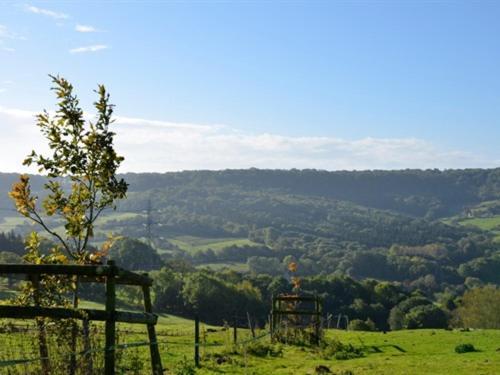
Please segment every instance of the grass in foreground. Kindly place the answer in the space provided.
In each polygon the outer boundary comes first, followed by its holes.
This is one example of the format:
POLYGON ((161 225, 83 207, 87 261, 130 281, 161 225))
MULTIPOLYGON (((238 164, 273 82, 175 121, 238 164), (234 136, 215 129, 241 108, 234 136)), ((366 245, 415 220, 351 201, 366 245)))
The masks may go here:
MULTIPOLYGON (((223 328, 201 325, 201 340, 209 346, 201 347, 202 365, 197 374, 315 374, 317 366, 324 366, 337 375, 350 370, 353 374, 389 374, 393 375, 414 374, 500 374, 500 330, 476 330, 468 332, 437 330, 414 330, 390 332, 386 334, 375 332, 350 332, 331 330, 327 332, 327 339, 335 339, 364 348, 365 357, 347 360, 325 359, 317 349, 297 346, 285 345, 280 346, 281 355, 261 357, 249 354, 245 345, 238 346, 236 354, 232 342, 232 331, 223 328), (471 344, 479 351, 469 353, 459 354, 455 352, 455 346, 467 343, 471 344)), ((184 369, 193 364, 193 321, 168 315, 162 315, 157 326, 158 338, 163 363, 170 373, 180 373, 181 363, 187 364, 184 369)), ((147 374, 149 370, 149 352, 147 346, 122 350, 120 366, 121 373, 134 374, 147 374), (131 361, 141 362, 142 366, 139 372, 132 372, 131 361)), ((128 343, 147 340, 145 328, 139 325, 119 324, 121 332, 120 343, 128 343)), ((23 345, 29 345, 29 338, 24 334, 0 332, 0 342, 10 342, 10 352, 17 350, 23 345)), ((240 341, 251 338, 248 330, 241 329, 238 336, 240 341)), ((269 343, 269 337, 267 336, 258 342, 269 343)), ((4 347, 0 352, 8 350, 4 347)))

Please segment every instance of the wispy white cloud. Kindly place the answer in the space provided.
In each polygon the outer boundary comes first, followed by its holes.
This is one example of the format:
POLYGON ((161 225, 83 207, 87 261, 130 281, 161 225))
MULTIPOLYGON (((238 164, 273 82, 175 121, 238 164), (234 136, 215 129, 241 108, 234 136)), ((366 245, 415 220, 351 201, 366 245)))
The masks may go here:
MULTIPOLYGON (((1 82, 0 90, 0 94, 2 94, 8 91, 8 88, 12 86, 14 83, 13 81, 9 80, 5 80, 1 82)), ((0 105, 0 109, 2 108, 0 105)))
POLYGON ((98 32, 99 30, 92 26, 88 25, 83 25, 77 24, 75 27, 75 31, 83 33, 87 33, 98 32))
POLYGON ((9 108, 1 106, 0 107, 0 115, 4 115, 8 118, 15 120, 21 120, 32 119, 36 116, 36 112, 22 109, 13 108, 9 108))
MULTIPOLYGON (((496 167, 500 162, 497 154, 496 159, 459 150, 450 150, 426 140, 414 138, 380 138, 366 137, 354 140, 349 140, 336 137, 298 137, 268 133, 254 134, 242 132, 229 126, 183 123, 118 116, 114 127, 118 151, 126 157, 123 170, 136 172, 153 171, 157 172, 190 169, 256 168, 313 168, 329 170, 431 168, 496 167)), ((2 153, 0 160, 0 171, 20 171, 20 162, 32 147, 44 151, 46 147, 43 139, 34 123, 35 112, 0 106, 0 149, 2 153), (19 146, 20 138, 27 146, 26 150, 19 146)))
POLYGON ((8 30, 6 26, 1 24, 0 25, 0 38, 6 37, 8 34, 8 30))
POLYGON ((11 43, 16 40, 26 40, 26 38, 8 29, 7 26, 0 24, 0 50, 3 51, 9 52, 13 52, 16 50, 12 47, 5 44, 10 43, 11 43))
POLYGON ((77 53, 95 52, 103 50, 108 48, 108 46, 107 45, 99 44, 100 45, 95 45, 85 46, 74 48, 69 50, 69 52, 74 54, 77 53))
POLYGON ((26 8, 27 11, 32 13, 39 14, 50 17, 54 19, 67 19, 70 17, 67 14, 46 9, 30 5, 27 5, 26 8))

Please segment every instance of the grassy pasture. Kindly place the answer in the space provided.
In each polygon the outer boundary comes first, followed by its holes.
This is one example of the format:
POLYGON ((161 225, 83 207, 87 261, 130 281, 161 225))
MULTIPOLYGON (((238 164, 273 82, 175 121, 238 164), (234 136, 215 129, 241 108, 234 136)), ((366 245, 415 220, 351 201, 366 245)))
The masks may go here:
MULTIPOLYGON (((99 232, 100 226, 108 224, 113 221, 117 221, 116 228, 113 228, 113 231, 120 229, 120 221, 132 219, 145 216, 143 214, 127 212, 122 212, 122 213, 110 211, 97 219, 96 224, 97 231, 99 232)), ((13 216, 6 216, 0 219, 0 232, 7 232, 29 225, 33 227, 33 230, 40 230, 40 227, 33 225, 33 222, 21 216, 14 213, 13 216)), ((61 220, 53 222, 52 218, 50 227, 56 232, 60 234, 64 234, 65 230, 61 220)))
POLYGON ((96 225, 103 224, 105 224, 113 220, 119 221, 124 220, 133 219, 139 217, 145 217, 145 215, 141 213, 129 212, 120 212, 112 211, 98 218, 97 222, 96 220, 96 225))
POLYGON ((226 268, 233 270, 237 272, 248 272, 248 267, 246 263, 230 262, 226 262, 224 263, 205 263, 201 265, 197 266, 197 268, 209 268, 213 270, 220 270, 226 268))
POLYGON ((492 216, 494 217, 476 218, 472 218, 462 219, 457 222, 461 225, 468 226, 474 226, 483 230, 488 231, 495 235, 495 241, 500 242, 500 216, 492 216))
POLYGON ((500 228, 500 216, 495 216, 493 217, 464 219, 458 222, 462 225, 471 225, 487 231, 495 230, 496 228, 500 228))
MULTIPOLYGON (((201 324, 201 341, 215 346, 201 347, 202 365, 197 374, 275 374, 279 375, 298 374, 315 374, 315 368, 320 365, 328 367, 332 373, 338 374, 348 370, 355 374, 392 374, 396 375, 419 374, 500 374, 500 331, 490 330, 476 330, 467 332, 438 330, 413 330, 390 332, 386 334, 375 332, 348 332, 336 330, 329 330, 326 335, 327 339, 335 339, 365 348, 365 357, 348 360, 325 359, 317 349, 287 345, 282 345, 282 355, 277 357, 260 357, 246 353, 245 345, 238 346, 236 354, 231 343, 232 332, 221 327, 212 327, 201 324), (479 352, 461 354, 455 353, 454 346, 465 343, 472 343, 479 352)), ((157 326, 158 338, 163 364, 173 374, 179 373, 180 362, 192 363, 193 353, 193 321, 169 315, 161 315, 157 326)), ((33 349, 34 339, 25 333, 9 333, 1 332, 0 341, 7 344, 0 349, 0 360, 4 360, 7 355, 18 357, 29 355, 35 358, 37 353, 33 349)), ((149 353, 146 346, 121 350, 119 366, 120 374, 146 374, 149 370, 149 353), (136 362, 141 362, 139 372, 132 371, 136 362)), ((145 328, 140 325, 118 324, 118 329, 121 330, 119 342, 124 344, 147 340, 145 328)), ((28 365, 13 366, 22 374, 31 369, 36 373, 36 363, 28 365)), ((249 330, 239 329, 239 340, 246 340, 250 338, 249 330)), ((269 344, 269 336, 267 336, 258 341, 269 344)), ((93 340, 102 344, 102 340, 93 340)), ((0 374, 4 370, 0 366, 0 374)))
POLYGON ((464 218, 452 217, 445 219, 441 222, 451 225, 472 226, 491 233, 495 236, 494 240, 497 242, 500 242, 500 215, 490 217, 464 218))
POLYGON ((246 238, 207 238, 191 236, 177 236, 169 239, 169 241, 183 250, 192 253, 210 249, 217 251, 230 246, 256 246, 257 244, 251 241, 246 238))

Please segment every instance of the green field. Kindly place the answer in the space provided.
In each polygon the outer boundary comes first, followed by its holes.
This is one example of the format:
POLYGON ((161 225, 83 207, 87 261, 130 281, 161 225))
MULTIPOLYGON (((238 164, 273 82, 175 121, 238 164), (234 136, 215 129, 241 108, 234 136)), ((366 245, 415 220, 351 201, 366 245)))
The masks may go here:
MULTIPOLYGON (((365 357, 347 360, 325 359, 317 349, 281 344, 282 354, 276 357, 260 357, 248 353, 248 344, 237 345, 236 351, 231 343, 232 332, 219 327, 201 325, 202 341, 208 346, 202 346, 200 352, 202 357, 201 366, 195 373, 202 374, 282 374, 314 374, 317 366, 326 366, 332 373, 373 374, 391 374, 395 375, 420 374, 500 374, 500 331, 488 330, 479 330, 467 332, 436 330, 413 330, 386 333, 352 332, 329 330, 326 335, 327 339, 336 339, 342 342, 365 348, 365 357), (455 346, 462 343, 471 343, 479 350, 473 353, 457 354, 454 350, 455 346)), ((180 373, 180 363, 184 361, 189 367, 193 362, 193 323, 188 320, 168 315, 162 315, 157 326, 158 338, 163 364, 172 374, 180 373)), ((28 335, 17 333, 0 333, 0 340, 7 345, 0 349, 0 362, 6 359, 6 355, 21 357, 26 356, 29 351, 18 349, 23 345, 30 346, 28 335)), ((147 347, 122 349, 122 356, 118 367, 121 374, 133 373, 125 370, 131 368, 130 361, 139 359, 143 366, 138 374, 149 373, 148 354, 147 347)), ((121 344, 145 341, 147 337, 143 327, 120 324, 121 335, 119 340, 121 344)), ((251 340, 248 330, 240 329, 238 337, 241 342, 251 340)), ((37 364, 13 366, 21 373, 26 369, 35 369, 37 364)), ((269 345, 269 336, 256 341, 269 345)), ((31 350, 31 357, 37 355, 31 350)), ((266 331, 257 331, 258 335, 266 331)))
POLYGON ((488 217, 461 218, 456 216, 441 220, 446 224, 451 225, 472 226, 491 233, 494 235, 494 240, 500 243, 500 215, 488 217))
POLYGON ((224 263, 205 263, 197 266, 197 268, 209 268, 213 270, 220 270, 225 268, 230 269, 237 272, 247 272, 249 271, 248 267, 246 263, 230 262, 226 262, 224 263))
POLYGON ((191 253, 205 250, 210 249, 217 251, 230 246, 256 246, 257 244, 245 238, 207 238, 191 236, 176 236, 168 239, 171 243, 177 246, 181 249, 191 253))
MULTIPOLYGON (((98 218, 96 222, 96 234, 105 237, 105 233, 99 230, 101 225, 109 224, 113 221, 117 221, 116 229, 114 226, 112 232, 118 231, 119 233, 121 228, 119 222, 121 221, 143 216, 142 214, 126 212, 120 213, 111 211, 98 218)), ((13 214, 16 216, 11 216, 3 217, 0 221, 0 232, 9 232, 9 231, 21 228, 22 226, 31 225, 33 229, 39 231, 40 227, 34 224, 29 220, 19 215, 13 214)), ((65 230, 61 221, 57 221, 54 225, 49 225, 54 231, 60 234, 64 234, 65 230)))
POLYGON ((492 216, 494 217, 476 218, 470 218, 458 220, 458 224, 465 226, 473 226, 492 233, 495 237, 495 241, 500 242, 500 216, 492 216))
MULTIPOLYGON (((275 344, 274 348, 282 352, 277 356, 258 356, 249 352, 256 345, 270 346, 270 338, 265 329, 257 330, 256 335, 262 337, 253 342, 249 329, 238 328, 238 345, 234 347, 232 329, 211 326, 201 323, 201 367, 196 370, 196 374, 246 374, 261 375, 316 374, 316 366, 325 366, 334 374, 389 374, 393 375, 428 374, 492 374, 500 374, 500 330, 404 330, 385 333, 333 330, 326 330, 325 341, 338 340, 345 344, 350 344, 363 350, 364 356, 360 358, 344 360, 325 357, 323 352, 314 347, 275 344), (477 352, 462 354, 455 353, 455 346, 466 343, 473 344, 477 352)), ((170 374, 186 374, 179 370, 193 365, 194 324, 191 320, 167 314, 160 314, 156 330, 163 364, 170 374)), ((8 329, 7 322, 35 327, 30 321, 0 320, 0 374, 36 374, 40 364, 36 361, 2 368, 2 361, 39 357, 36 348, 36 334, 31 330, 24 332, 16 332, 8 329)), ((147 345, 136 347, 119 348, 118 374, 149 374, 149 351, 147 345), (130 371, 139 363, 139 372, 130 371)), ((145 326, 120 323, 118 327, 119 333, 118 344, 143 343, 147 340, 145 326)), ((57 334, 52 334, 52 359, 59 364, 68 353, 68 348, 56 342, 57 334)), ((96 324, 92 339, 95 348, 101 348, 103 344, 102 324, 96 324)), ((81 302, 82 307, 103 309, 102 303, 81 302)), ((102 364, 102 355, 96 350, 94 364, 102 364)))
POLYGON ((500 230, 500 216, 493 216, 495 217, 479 218, 475 218, 465 219, 458 222, 462 225, 470 225, 475 226, 481 229, 489 231, 494 230, 500 230))
MULTIPOLYGON (((210 249, 217 251, 230 246, 257 246, 258 244, 245 238, 234 238, 228 237, 210 238, 185 235, 181 236, 168 237, 168 241, 177 246, 182 250, 190 253, 194 253, 205 250, 210 249)), ((131 219, 144 216, 143 214, 126 212, 121 213, 115 212, 110 212, 98 219, 96 223, 96 228, 94 245, 100 245, 106 238, 106 233, 99 229, 101 225, 109 224, 113 221, 117 222, 109 232, 118 233, 122 233, 123 229, 120 225, 120 221, 131 219)), ((0 232, 8 232, 15 229, 23 225, 30 224, 30 221, 20 216, 4 217, 0 222, 0 232)), ((51 227, 54 231, 60 234, 64 234, 64 226, 58 225, 51 227)), ((38 230, 38 227, 33 226, 33 230, 38 230)), ((160 254, 166 250, 159 249, 160 254)))

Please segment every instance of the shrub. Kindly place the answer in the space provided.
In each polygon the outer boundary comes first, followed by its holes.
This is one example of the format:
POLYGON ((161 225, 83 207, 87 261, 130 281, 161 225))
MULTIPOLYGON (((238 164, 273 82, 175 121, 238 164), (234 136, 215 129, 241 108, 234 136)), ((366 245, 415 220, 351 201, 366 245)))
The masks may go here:
POLYGON ((354 347, 352 344, 344 344, 338 340, 334 340, 329 342, 323 342, 321 349, 321 356, 325 359, 331 359, 332 357, 338 360, 346 360, 355 358, 359 358, 365 356, 361 348, 354 347))
POLYGON ((273 357, 281 356, 283 352, 281 345, 275 345, 267 343, 259 342, 252 342, 251 344, 247 345, 246 349, 249 354, 259 357, 264 357, 268 356, 273 357))
POLYGON ((184 357, 175 367, 174 372, 175 375, 194 375, 196 374, 196 370, 194 364, 193 364, 184 357))
POLYGON ((455 352, 460 354, 465 353, 471 352, 475 352, 477 351, 473 345, 469 343, 464 343, 466 344, 460 344, 455 347, 455 352))
POLYGON ((278 330, 275 334, 275 338, 280 342, 290 345, 303 346, 307 346, 316 345, 321 339, 311 327, 304 328, 294 327, 286 327, 288 328, 278 330))
POLYGON ((235 354, 233 353, 228 353, 224 351, 223 353, 217 353, 209 354, 205 357, 215 362, 217 365, 221 365, 225 363, 232 363, 233 361, 230 356, 230 354, 235 354))
POLYGON ((332 373, 328 367, 323 365, 317 365, 315 369, 315 374, 330 374, 332 373))
POLYGON ((354 331, 375 331, 376 329, 375 323, 370 319, 365 320, 365 321, 358 319, 353 319, 349 324, 348 329, 354 331))

